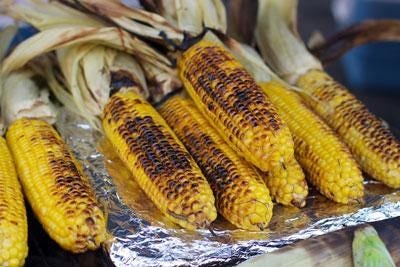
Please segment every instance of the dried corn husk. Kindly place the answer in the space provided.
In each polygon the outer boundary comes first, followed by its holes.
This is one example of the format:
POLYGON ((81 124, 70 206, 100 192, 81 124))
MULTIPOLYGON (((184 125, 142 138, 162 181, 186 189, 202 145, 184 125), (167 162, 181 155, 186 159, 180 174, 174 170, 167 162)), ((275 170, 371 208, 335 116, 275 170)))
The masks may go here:
POLYGON ((93 17, 87 15, 70 7, 54 1, 49 2, 42 0, 28 0, 18 4, 10 5, 7 9, 7 14, 16 19, 28 22, 36 28, 42 31, 51 28, 72 25, 80 26, 97 27, 105 26, 105 23, 93 17))
MULTIPOLYGON (((1 31, 0 32, 0 66, 2 60, 6 54, 11 42, 18 30, 17 26, 13 25, 11 25, 6 27, 1 31)), ((4 121, 1 110, 1 103, 0 105, 0 136, 4 135, 5 130, 5 126, 4 121)), ((1 86, 3 78, 4 77, 0 76, 0 98, 1 100, 2 90, 2 86, 1 86)))
MULTIPOLYGON (((85 56, 86 56, 90 53, 98 57, 96 62, 101 65, 94 65, 97 72, 97 67, 104 66, 104 60, 102 52, 97 49, 95 44, 89 44, 76 45, 64 48, 57 51, 57 58, 62 72, 65 79, 65 85, 68 89, 78 109, 84 117, 88 119, 88 114, 94 114, 95 116, 101 114, 101 107, 92 96, 83 76, 83 70, 81 66, 81 62, 85 56)), ((100 73, 96 77, 100 84, 105 78, 106 72, 100 73)), ((99 88, 96 90, 100 91, 103 88, 99 88)), ((101 48, 105 47, 99 46, 101 48)))
MULTIPOLYGON (((147 87, 145 74, 144 73, 144 68, 142 71, 142 66, 131 56, 119 51, 118 50, 115 56, 108 64, 112 78, 113 83, 112 84, 113 90, 124 91, 132 90, 139 94, 146 99, 150 97, 150 94, 147 87), (118 85, 118 79, 123 79, 131 81, 133 83, 122 84, 118 85)), ((168 72, 168 66, 164 66, 164 70, 165 68, 168 72)), ((156 65, 160 65, 159 63, 155 62, 156 65)), ((144 61, 145 63, 148 61, 144 61)))
POLYGON ((222 1, 220 0, 205 0, 203 1, 197 1, 201 3, 201 8, 203 16, 203 23, 205 27, 211 28, 225 33, 227 29, 227 24, 226 13, 224 5, 222 1))
POLYGON ((225 1, 226 5, 226 10, 227 14, 228 24, 227 34, 240 42, 248 44, 252 44, 254 40, 254 32, 256 24, 256 16, 253 15, 257 13, 258 5, 258 1, 236 0, 225 1))
POLYGON ((46 8, 41 0, 33 0, 28 3, 34 6, 33 11, 28 13, 22 6, 11 7, 10 12, 16 16, 22 18, 38 27, 42 31, 19 45, 11 55, 5 61, 1 72, 6 73, 18 68, 37 56, 53 50, 57 51, 56 64, 58 64, 63 77, 54 72, 54 62, 43 60, 43 71, 37 70, 46 78, 51 89, 60 102, 71 110, 84 116, 95 128, 100 129, 100 122, 98 118, 107 102, 112 90, 133 90, 148 99, 149 94, 142 69, 137 60, 143 63, 149 62, 149 66, 154 65, 168 72, 170 61, 143 42, 118 28, 105 26, 106 24, 75 10, 58 3, 50 3, 50 12, 46 13, 46 8), (76 14, 81 25, 75 25, 69 22, 76 14), (45 20, 40 16, 45 13, 45 20))
POLYGON ((201 9, 202 8, 201 1, 195 1, 175 0, 175 9, 165 9, 165 11, 174 12, 174 13, 168 15, 168 17, 172 17, 172 16, 176 17, 177 27, 187 32, 194 33, 198 33, 202 31, 203 25, 203 13, 201 9))
POLYGON ((396 19, 382 19, 374 20, 366 20, 352 25, 334 34, 326 39, 320 34, 319 35, 313 34, 308 43, 308 46, 313 54, 318 57, 321 62, 326 65, 336 60, 343 55, 349 50, 358 46, 372 42, 383 41, 387 41, 400 42, 400 20, 396 19))
POLYGON ((126 90, 132 90, 147 98, 149 94, 143 72, 140 66, 132 56, 114 49, 96 44, 86 43, 57 50, 57 61, 59 62, 60 68, 65 78, 65 83, 68 93, 74 104, 62 103, 70 109, 76 107, 81 115, 87 119, 95 128, 100 129, 100 122, 98 118, 101 114, 104 106, 108 100, 112 89, 117 91, 126 90), (123 80, 124 82, 117 82, 123 80))
MULTIPOLYGON (((226 32, 227 26, 227 22, 225 8, 221 0, 204 0, 200 1, 180 0, 142 0, 141 2, 147 9, 157 13, 166 19, 166 21, 180 30, 192 34, 198 34, 202 32, 205 26, 222 32, 226 32)), ((169 36, 166 31, 166 36, 170 39, 174 40, 173 36, 169 36)), ((125 26, 124 28, 130 31, 125 26)), ((182 35, 181 41, 183 39, 182 35)))
POLYGON ((227 27, 225 9, 221 0, 216 0, 190 1, 186 0, 175 0, 173 4, 171 1, 158 1, 156 4, 161 12, 160 14, 166 18, 171 23, 183 31, 195 34, 201 33, 205 27, 214 29, 225 32, 227 27))
POLYGON ((156 104, 163 100, 164 97, 172 92, 176 91, 182 88, 182 83, 178 77, 177 70, 170 68, 160 68, 158 64, 152 64, 148 62, 141 62, 142 67, 147 79, 149 83, 149 90, 151 93, 152 101, 156 104))
POLYGON ((168 59, 158 53, 142 41, 115 27, 108 27, 100 28, 76 26, 63 26, 45 30, 35 35, 18 45, 10 56, 5 59, 2 68, 2 72, 6 73, 19 68, 35 57, 50 51, 73 45, 85 43, 92 43, 105 45, 134 55, 138 58, 145 61, 148 60, 157 61, 163 64, 170 64, 168 59))
POLYGON ((52 92, 61 103, 73 112, 77 113, 89 121, 96 129, 100 129, 100 122, 98 118, 101 114, 104 106, 107 102, 112 90, 121 91, 132 90, 140 94, 145 98, 149 97, 145 78, 141 67, 132 56, 114 49, 99 45, 87 43, 87 44, 76 45, 57 50, 56 56, 52 61, 50 57, 42 57, 40 61, 36 60, 32 66, 36 67, 38 72, 46 79, 52 92), (60 73, 56 72, 59 66, 60 73))
POLYGON ((64 78, 60 71, 55 58, 50 55, 46 56, 43 56, 33 62, 30 66, 33 70, 44 78, 45 78, 50 89, 55 96, 61 103, 62 105, 67 107, 73 112, 78 113, 79 111, 77 108, 72 96, 68 90, 65 86, 66 83, 64 78))
POLYGON ((142 41, 117 27, 108 27, 107 23, 96 19, 81 12, 56 2, 47 3, 42 0, 31 0, 24 4, 14 4, 9 7, 9 14, 37 27, 41 32, 35 35, 19 45, 5 62, 1 72, 8 72, 21 67, 30 60, 37 56, 50 51, 69 46, 88 42, 107 46, 132 54, 144 61, 149 60, 163 63, 162 65, 169 64, 169 60, 157 52, 142 41))
POLYGON ((260 44, 260 51, 264 58, 269 58, 269 64, 279 76, 292 83, 298 79, 298 77, 302 75, 311 69, 321 69, 322 67, 319 61, 307 51, 307 49, 303 43, 299 38, 296 30, 295 15, 298 0, 283 1, 267 0, 260 0, 257 18, 256 37, 257 43, 260 44), (279 53, 279 57, 275 56, 279 53))
POLYGON ((2 117, 4 118, 5 126, 7 126, 15 120, 24 117, 31 117, 43 119, 50 123, 54 123, 56 119, 56 111, 54 106, 49 102, 49 92, 47 88, 39 88, 36 83, 32 79, 36 73, 29 69, 23 69, 11 73, 8 75, 3 77, 2 84, 2 93, 1 97, 2 117))
MULTIPOLYGON (((156 40, 162 40, 163 38, 160 33, 163 32, 170 39, 179 42, 183 40, 183 36, 182 32, 166 22, 164 18, 156 14, 139 9, 134 8, 130 8, 124 5, 120 1, 112 0, 83 0, 79 1, 66 1, 78 8, 84 8, 113 22, 122 28, 135 34, 138 35, 156 40)), ((194 3, 199 1, 190 1, 194 3)))
MULTIPOLYGON (((177 0, 140 0, 141 4, 148 10, 151 12, 159 14, 164 18, 173 26, 178 28, 178 23, 176 14, 175 9, 175 1, 177 0)), ((198 2, 196 1, 191 1, 194 2, 198 2)))

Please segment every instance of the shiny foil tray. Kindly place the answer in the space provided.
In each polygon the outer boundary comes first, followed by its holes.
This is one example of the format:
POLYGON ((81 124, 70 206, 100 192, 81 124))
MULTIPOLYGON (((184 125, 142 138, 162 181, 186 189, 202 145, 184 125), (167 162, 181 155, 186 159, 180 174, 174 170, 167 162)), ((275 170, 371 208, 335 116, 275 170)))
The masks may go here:
POLYGON ((364 203, 350 206, 337 204, 328 200, 311 188, 306 207, 302 209, 292 208, 275 205, 273 218, 270 224, 269 230, 262 232, 248 232, 236 229, 219 216, 216 222, 212 224, 213 231, 207 230, 201 230, 193 232, 182 229, 166 220, 135 182, 133 178, 112 149, 110 144, 100 133, 93 130, 84 120, 69 112, 62 110, 60 118, 56 126, 83 165, 108 215, 108 230, 112 236, 105 246, 115 266, 231 266, 259 254, 277 249, 288 244, 314 236, 320 235, 349 226, 400 216, 400 192, 388 188, 380 183, 366 179, 365 184, 366 193, 364 203))

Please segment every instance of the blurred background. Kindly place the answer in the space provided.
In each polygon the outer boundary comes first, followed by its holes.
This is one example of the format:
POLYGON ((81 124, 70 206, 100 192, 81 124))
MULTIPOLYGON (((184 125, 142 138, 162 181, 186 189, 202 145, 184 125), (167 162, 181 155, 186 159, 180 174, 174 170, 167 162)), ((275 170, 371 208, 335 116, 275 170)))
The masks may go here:
MULTIPOLYGON (((366 45, 353 49, 342 58, 327 67, 328 72, 345 85, 365 103, 371 111, 389 123, 395 134, 400 135, 400 43, 379 43, 366 45)), ((299 0, 299 12, 298 23, 301 36, 307 42, 314 31, 318 30, 325 36, 330 36, 339 30, 356 22, 366 19, 370 19, 393 18, 400 19, 400 0, 299 0)))

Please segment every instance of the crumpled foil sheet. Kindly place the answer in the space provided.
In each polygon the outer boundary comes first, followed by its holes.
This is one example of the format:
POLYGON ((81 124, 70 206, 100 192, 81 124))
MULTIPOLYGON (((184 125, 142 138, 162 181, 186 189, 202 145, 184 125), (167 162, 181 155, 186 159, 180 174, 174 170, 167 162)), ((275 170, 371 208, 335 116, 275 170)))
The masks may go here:
POLYGON ((275 205, 274 214, 268 231, 252 233, 236 229, 221 218, 212 224, 213 231, 207 230, 201 230, 194 232, 184 230, 168 222, 139 188, 128 171, 121 163, 108 142, 79 117, 64 110, 56 126, 83 165, 86 172, 89 176, 100 200, 103 204, 108 215, 108 230, 114 236, 106 246, 112 261, 117 266, 232 266, 256 255, 277 249, 288 244, 314 236, 320 235, 349 226, 396 217, 400 215, 400 192, 388 188, 379 183, 369 180, 365 181, 366 195, 364 204, 349 206, 333 203, 312 190, 308 199, 307 207, 302 210, 275 205))

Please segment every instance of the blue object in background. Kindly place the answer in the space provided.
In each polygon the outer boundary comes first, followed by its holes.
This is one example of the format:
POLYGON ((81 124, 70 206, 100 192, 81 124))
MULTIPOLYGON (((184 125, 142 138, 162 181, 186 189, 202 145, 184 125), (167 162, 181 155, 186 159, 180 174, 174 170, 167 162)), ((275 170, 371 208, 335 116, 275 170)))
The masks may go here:
POLYGON ((37 30, 31 26, 27 25, 23 25, 25 26, 20 27, 10 46, 13 47, 15 46, 24 40, 30 37, 39 31, 37 30))
MULTIPOLYGON (((400 94, 400 42, 386 42, 384 43, 374 43, 361 46, 352 50, 345 55, 342 60, 347 80, 353 90, 359 90, 395 92, 400 94)), ((339 27, 342 28, 366 19, 382 19, 387 18, 400 19, 400 0, 335 0, 333 3, 333 14, 339 27)))

